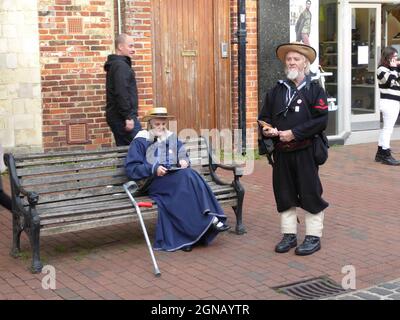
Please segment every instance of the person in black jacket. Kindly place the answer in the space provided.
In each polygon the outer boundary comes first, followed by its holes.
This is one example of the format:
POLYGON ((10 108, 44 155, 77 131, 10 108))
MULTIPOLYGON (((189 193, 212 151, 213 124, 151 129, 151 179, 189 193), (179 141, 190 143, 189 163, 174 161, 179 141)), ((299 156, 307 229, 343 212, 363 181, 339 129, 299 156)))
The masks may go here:
POLYGON ((328 207, 328 203, 322 198, 322 187, 318 173, 318 166, 315 161, 313 150, 313 137, 327 127, 328 115, 327 97, 324 90, 316 81, 312 81, 309 72, 309 67, 316 57, 316 52, 312 47, 299 43, 287 43, 279 46, 276 51, 277 56, 285 65, 286 80, 280 80, 267 94, 259 118, 271 126, 265 125, 262 129, 262 135, 275 140, 275 148, 273 154, 273 186, 277 209, 281 216, 281 230, 284 238, 275 246, 275 251, 279 253, 287 252, 292 248, 297 246, 297 220, 296 207, 300 207, 306 211, 305 219, 306 233, 304 242, 294 250, 297 255, 310 255, 321 248, 320 239, 322 234, 324 214, 323 210, 328 207))
POLYGON ((138 93, 134 71, 133 72, 131 59, 134 53, 134 46, 132 37, 126 34, 122 34, 117 36, 115 43, 116 54, 109 55, 104 67, 106 74, 106 120, 113 133, 115 140, 117 146, 129 145, 136 134, 142 129, 138 118, 138 93))

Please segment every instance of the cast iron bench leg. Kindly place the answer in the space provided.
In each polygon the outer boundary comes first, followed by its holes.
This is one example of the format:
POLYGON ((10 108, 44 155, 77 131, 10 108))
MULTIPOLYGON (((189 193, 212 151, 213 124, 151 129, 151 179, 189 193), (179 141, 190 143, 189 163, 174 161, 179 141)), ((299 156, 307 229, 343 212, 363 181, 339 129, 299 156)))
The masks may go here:
POLYGON ((20 225, 19 216, 15 214, 12 215, 13 233, 13 239, 12 248, 10 252, 10 255, 15 258, 16 258, 20 256, 20 236, 23 230, 23 229, 20 225))
POLYGON ((31 269, 32 273, 40 273, 43 267, 43 266, 40 260, 40 219, 38 216, 34 216, 31 221, 30 229, 29 231, 29 235, 32 251, 32 265, 31 269))
POLYGON ((237 222, 235 232, 239 235, 246 233, 245 227, 242 223, 242 212, 243 202, 245 191, 239 182, 233 184, 234 187, 237 192, 238 196, 238 199, 237 206, 232 206, 233 209, 235 213, 237 222))

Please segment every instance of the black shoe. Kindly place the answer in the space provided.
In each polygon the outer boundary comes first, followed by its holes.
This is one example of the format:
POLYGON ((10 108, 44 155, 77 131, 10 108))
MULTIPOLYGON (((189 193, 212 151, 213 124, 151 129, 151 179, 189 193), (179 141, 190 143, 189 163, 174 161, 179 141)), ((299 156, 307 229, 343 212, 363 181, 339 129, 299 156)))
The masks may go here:
POLYGON ((287 252, 292 248, 297 246, 297 238, 296 234, 284 234, 282 240, 277 244, 275 248, 275 252, 279 253, 283 253, 287 252))
POLYGON ((181 248, 181 250, 185 252, 189 252, 192 251, 192 246, 190 245, 188 245, 181 248))
POLYGON ((400 165, 400 161, 396 160, 391 154, 391 150, 389 149, 385 149, 387 150, 382 150, 383 153, 382 158, 381 160, 382 164, 391 165, 397 166, 400 165))
POLYGON ((304 240, 302 244, 296 248, 295 253, 297 255, 303 256, 312 254, 313 253, 321 249, 320 240, 320 238, 315 236, 306 235, 304 240))
POLYGON ((216 224, 212 224, 211 227, 218 232, 223 232, 229 230, 231 227, 228 225, 224 224, 221 226, 217 226, 216 224))

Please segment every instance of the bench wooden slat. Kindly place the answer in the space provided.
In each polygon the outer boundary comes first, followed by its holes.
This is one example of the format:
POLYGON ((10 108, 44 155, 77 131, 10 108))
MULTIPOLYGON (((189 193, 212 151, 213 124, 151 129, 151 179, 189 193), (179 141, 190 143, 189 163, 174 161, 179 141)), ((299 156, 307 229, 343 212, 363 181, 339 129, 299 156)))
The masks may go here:
POLYGON ((42 166, 35 167, 21 168, 17 169, 17 175, 20 176, 32 175, 45 174, 76 171, 80 170, 97 168, 123 166, 125 161, 121 158, 116 159, 108 159, 95 161, 75 163, 67 163, 62 165, 42 166))
POLYGON ((73 155, 69 157, 64 157, 48 156, 44 155, 43 157, 32 160, 16 161, 16 168, 24 168, 32 166, 43 166, 48 165, 61 164, 73 162, 88 162, 94 160, 111 159, 120 158, 124 159, 127 154, 126 152, 122 153, 106 153, 91 155, 73 155))
POLYGON ((120 185, 128 181, 128 179, 124 174, 123 176, 111 177, 102 178, 102 179, 96 178, 98 179, 85 180, 77 182, 65 182, 54 184, 39 185, 31 186, 30 190, 37 193, 42 194, 58 192, 74 190, 86 189, 94 187, 106 186, 111 185, 120 185))
MULTIPOLYGON (((41 235, 45 236, 49 235, 62 233, 69 232, 73 232, 95 228, 109 226, 119 224, 125 224, 134 222, 138 220, 137 215, 130 214, 128 215, 124 215, 120 217, 115 217, 107 218, 99 220, 92 221, 88 221, 71 225, 66 225, 56 226, 48 228, 41 229, 41 235)), ((157 216, 154 213, 154 216, 148 215, 143 216, 144 219, 153 219, 157 216)))
MULTIPOLYGON (((30 166, 17 168, 17 175, 21 177, 24 176, 31 175, 48 174, 66 172, 89 169, 97 168, 112 167, 118 166, 123 167, 124 163, 124 158, 110 158, 108 159, 104 159, 94 160, 85 162, 67 163, 54 165, 48 166, 50 165, 30 166)), ((208 165, 209 161, 209 158, 205 156, 203 157, 191 157, 191 163, 193 166, 200 165, 208 165)))
POLYGON ((68 200, 91 197, 102 195, 123 193, 125 192, 122 186, 101 187, 89 189, 78 191, 69 191, 61 193, 51 194, 44 194, 40 195, 39 199, 39 203, 43 203, 61 201, 68 200))
POLYGON ((75 173, 57 175, 51 174, 53 175, 43 175, 26 178, 25 177, 21 178, 21 185, 25 187, 32 185, 45 184, 50 182, 52 183, 73 181, 80 180, 97 178, 121 176, 125 175, 125 169, 121 167, 121 168, 112 169, 104 168, 104 170, 100 170, 96 168, 95 170, 91 171, 87 171, 75 173))
POLYGON ((59 157, 78 156, 82 156, 82 154, 88 155, 101 154, 107 154, 115 152, 119 153, 119 152, 123 153, 127 153, 129 147, 127 146, 124 146, 120 147, 116 147, 104 149, 95 150, 75 151, 65 151, 53 152, 43 153, 21 154, 15 154, 14 157, 17 163, 18 162, 33 159, 39 159, 45 157, 59 157))
MULTIPOLYGON (((97 203, 100 202, 110 199, 110 195, 102 195, 100 196, 96 196, 84 198, 75 199, 71 200, 67 200, 60 202, 52 202, 40 204, 39 203, 36 207, 39 212, 42 212, 46 210, 50 210, 51 208, 51 211, 56 210, 59 208, 62 208, 59 210, 64 210, 64 208, 68 208, 69 206, 73 206, 81 204, 97 203)), ((127 198, 127 195, 124 191, 124 193, 114 194, 112 195, 112 199, 120 199, 127 198)))
MULTIPOLYGON (((40 222, 43 227, 52 225, 65 223, 69 223, 77 221, 82 221, 97 220, 107 218, 114 217, 131 214, 132 215, 136 215, 136 210, 132 207, 117 209, 119 210, 106 211, 95 213, 76 215, 75 216, 71 215, 59 217, 55 217, 50 219, 46 219, 40 222)), ((150 214, 154 215, 157 214, 157 209, 155 208, 144 211, 141 211, 142 215, 145 216, 150 214)))
POLYGON ((117 201, 110 199, 106 201, 100 202, 96 205, 96 203, 89 203, 85 204, 66 207, 56 208, 52 210, 48 209, 42 213, 42 212, 38 211, 41 219, 45 219, 58 216, 78 215, 84 213, 91 212, 95 213, 97 212, 106 211, 129 208, 133 208, 132 203, 130 202, 128 197, 121 199, 117 199, 117 201))

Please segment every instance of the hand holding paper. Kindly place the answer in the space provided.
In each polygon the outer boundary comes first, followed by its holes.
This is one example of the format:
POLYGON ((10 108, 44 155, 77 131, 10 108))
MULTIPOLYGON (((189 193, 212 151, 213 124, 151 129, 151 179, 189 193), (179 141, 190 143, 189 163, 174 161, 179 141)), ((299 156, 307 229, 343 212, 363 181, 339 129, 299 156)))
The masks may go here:
POLYGON ((258 120, 259 125, 262 127, 262 132, 264 136, 269 137, 273 137, 279 135, 279 131, 270 124, 267 123, 261 120, 258 120))

